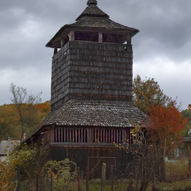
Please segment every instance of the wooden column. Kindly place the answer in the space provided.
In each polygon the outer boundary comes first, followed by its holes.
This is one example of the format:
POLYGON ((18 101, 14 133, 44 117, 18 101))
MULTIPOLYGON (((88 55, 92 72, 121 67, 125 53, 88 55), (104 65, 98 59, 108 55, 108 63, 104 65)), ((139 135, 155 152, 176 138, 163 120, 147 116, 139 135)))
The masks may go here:
POLYGON ((49 136, 50 142, 54 142, 54 128, 51 128, 49 132, 50 132, 50 138, 49 136))
POLYGON ((131 37, 129 33, 127 36, 127 44, 130 45, 131 45, 131 37))
POLYGON ((106 173, 106 163, 102 163, 102 171, 101 184, 101 191, 102 191, 106 190, 104 189, 105 185, 106 173))
POLYGON ((103 42, 103 37, 102 33, 99 33, 98 42, 101 42, 99 43, 103 42))
POLYGON ((75 39, 75 35, 74 31, 71 31, 69 34, 69 39, 70 41, 74 41, 75 39))
POLYGON ((189 169, 188 178, 190 178, 191 176, 191 142, 188 142, 188 149, 189 163, 189 169))
POLYGON ((54 48, 54 54, 52 55, 54 55, 58 52, 57 48, 54 48))

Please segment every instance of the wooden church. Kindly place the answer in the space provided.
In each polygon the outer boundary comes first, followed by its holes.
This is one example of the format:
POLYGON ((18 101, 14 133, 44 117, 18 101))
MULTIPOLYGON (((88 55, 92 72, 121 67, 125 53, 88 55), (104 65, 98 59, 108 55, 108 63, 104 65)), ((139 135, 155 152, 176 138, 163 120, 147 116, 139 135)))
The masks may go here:
POLYGON ((109 166, 112 164, 121 172, 125 169, 129 156, 122 150, 116 148, 115 144, 131 143, 131 137, 130 130, 137 124, 141 125, 145 120, 146 116, 133 105, 132 100, 132 77, 133 55, 131 39, 139 30, 119 24, 111 20, 108 15, 98 8, 96 0, 88 0, 86 8, 76 20, 73 24, 64 25, 47 44, 46 46, 54 49, 54 53, 52 61, 51 96, 51 111, 39 128, 28 140, 30 142, 42 142, 50 146, 50 158, 56 160, 61 160, 67 158, 77 163, 81 170, 85 172, 86 168, 92 169, 104 162, 109 166))

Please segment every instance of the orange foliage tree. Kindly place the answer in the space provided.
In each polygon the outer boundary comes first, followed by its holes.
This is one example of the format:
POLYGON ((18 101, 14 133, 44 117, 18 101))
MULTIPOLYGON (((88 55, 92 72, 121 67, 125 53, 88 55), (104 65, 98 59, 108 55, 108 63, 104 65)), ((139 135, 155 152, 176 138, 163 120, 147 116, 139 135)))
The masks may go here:
POLYGON ((149 116, 151 120, 151 123, 148 129, 149 134, 153 143, 157 144, 157 148, 161 150, 161 158, 159 166, 159 175, 161 180, 165 180, 165 176, 164 163, 166 154, 169 153, 174 150, 181 141, 182 139, 180 132, 181 132, 183 128, 185 128, 188 121, 187 119, 183 117, 183 116, 176 106, 176 102, 172 102, 166 106, 164 105, 153 105, 149 110, 149 116))
POLYGON ((156 141, 164 142, 166 138, 166 144, 170 150, 174 149, 177 144, 182 138, 180 134, 181 130, 185 127, 188 121, 187 119, 183 117, 183 116, 176 106, 175 103, 176 102, 172 102, 167 106, 163 105, 159 105, 153 106, 149 109, 149 116, 151 120, 150 131, 151 129, 153 133, 153 139, 156 139, 156 141))
POLYGON ((150 120, 149 119, 150 124, 146 131, 147 137, 147 141, 157 149, 153 154, 159 158, 155 161, 159 161, 158 170, 158 174, 161 180, 165 179, 164 163, 166 154, 174 150, 181 141, 182 139, 181 134, 183 129, 185 128, 188 121, 180 112, 177 106, 176 101, 173 101, 171 97, 166 96, 160 88, 159 83, 152 78, 147 78, 143 81, 139 75, 133 80, 133 91, 134 95, 133 100, 135 106, 137 107, 149 116, 150 120))
POLYGON ((39 112, 40 110, 41 116, 42 114, 42 118, 46 117, 47 115, 50 111, 50 101, 47 101, 43 103, 35 104, 34 106, 39 112))

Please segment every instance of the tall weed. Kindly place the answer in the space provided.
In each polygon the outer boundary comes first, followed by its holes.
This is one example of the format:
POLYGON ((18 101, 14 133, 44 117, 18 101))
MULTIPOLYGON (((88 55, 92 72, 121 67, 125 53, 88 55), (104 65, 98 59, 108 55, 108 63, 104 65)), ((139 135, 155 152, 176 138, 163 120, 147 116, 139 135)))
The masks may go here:
POLYGON ((165 168, 166 176, 166 180, 171 182, 181 180, 185 179, 188 172, 189 167, 188 164, 189 164, 188 161, 189 160, 183 159, 179 160, 170 160, 165 162, 165 168))

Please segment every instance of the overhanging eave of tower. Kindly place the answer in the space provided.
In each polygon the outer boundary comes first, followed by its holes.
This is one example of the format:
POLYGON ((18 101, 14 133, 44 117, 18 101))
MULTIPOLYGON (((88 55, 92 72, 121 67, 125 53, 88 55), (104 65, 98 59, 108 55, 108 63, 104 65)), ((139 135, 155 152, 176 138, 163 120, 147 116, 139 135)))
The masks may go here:
POLYGON ((138 33, 140 31, 138 30, 133 28, 127 27, 113 27, 112 21, 110 26, 103 23, 98 23, 94 22, 94 23, 79 24, 75 23, 70 25, 64 25, 55 35, 46 45, 46 47, 55 48, 60 48, 61 44, 61 40, 67 37, 70 31, 89 31, 100 32, 105 33, 103 32, 111 33, 127 35, 129 34, 131 37, 138 33))

